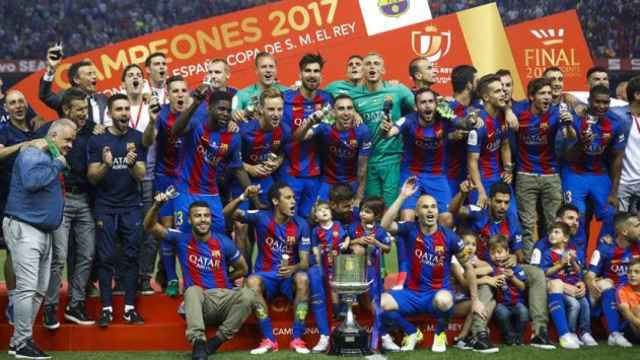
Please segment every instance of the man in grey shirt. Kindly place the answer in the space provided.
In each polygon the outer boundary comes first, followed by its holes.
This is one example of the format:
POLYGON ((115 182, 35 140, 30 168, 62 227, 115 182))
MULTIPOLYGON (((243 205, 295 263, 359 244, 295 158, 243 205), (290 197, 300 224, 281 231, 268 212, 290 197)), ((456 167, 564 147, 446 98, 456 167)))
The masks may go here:
POLYGON ((16 277, 16 287, 14 331, 9 346, 9 354, 26 359, 49 359, 50 357, 39 349, 32 340, 33 323, 48 286, 51 263, 52 233, 62 222, 64 198, 60 174, 68 166, 64 156, 71 149, 76 133, 76 125, 68 119, 60 119, 52 124, 45 138, 21 150, 14 164, 7 204, 3 221, 3 229, 7 244, 13 257, 13 266, 16 277))

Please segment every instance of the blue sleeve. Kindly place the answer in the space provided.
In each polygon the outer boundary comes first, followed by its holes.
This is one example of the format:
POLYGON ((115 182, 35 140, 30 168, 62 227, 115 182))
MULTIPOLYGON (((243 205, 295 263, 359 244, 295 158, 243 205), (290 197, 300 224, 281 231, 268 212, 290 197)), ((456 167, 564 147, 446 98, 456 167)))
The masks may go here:
POLYGON ((482 144, 486 135, 486 130, 483 126, 482 128, 476 129, 469 131, 467 139, 467 148, 469 153, 475 153, 479 154, 482 148, 482 144))
POLYGON ((169 228, 167 232, 166 237, 162 240, 174 245, 178 243, 181 235, 183 234, 181 231, 169 228))
POLYGON ((102 147, 100 144, 99 137, 93 135, 89 140, 87 148, 87 158, 88 164, 95 163, 102 163, 102 147))
POLYGON ((136 162, 145 162, 146 158, 147 149, 143 146, 142 141, 142 133, 136 130, 135 129, 135 133, 136 155, 136 162))
POLYGON ((358 155, 360 157, 366 157, 370 156, 371 148, 371 137, 369 129, 364 125, 360 125, 356 130, 358 134, 357 135, 360 144, 360 149, 358 155))
POLYGON ((221 249, 224 256, 228 264, 232 264, 239 260, 242 256, 239 250, 230 238, 225 235, 218 235, 221 243, 221 249))
POLYGON ((515 216, 509 216, 509 223, 511 226, 511 232, 509 242, 510 240, 510 248, 512 252, 522 249, 524 245, 522 237, 522 232, 519 220, 516 214, 515 216))
POLYGON ((19 166, 14 166, 14 169, 19 169, 18 175, 25 189, 30 192, 36 192, 46 187, 58 178, 60 173, 64 167, 63 163, 58 160, 52 159, 46 154, 40 150, 33 147, 29 147, 19 153, 17 160, 19 166))
POLYGON ((397 235, 401 237, 406 238, 409 236, 414 224, 414 222, 407 221, 405 222, 398 222, 397 225, 398 229, 397 230, 397 235))
POLYGON ((599 244, 595 251, 592 253, 589 266, 588 271, 592 272, 597 275, 602 275, 603 265, 607 262, 609 255, 609 251, 610 246, 605 244, 599 244))
POLYGON ((302 251, 309 252, 311 251, 311 242, 310 238, 309 229, 306 221, 300 218, 301 221, 298 221, 299 231, 300 244, 299 245, 299 251, 302 252, 302 251))
POLYGON ((520 266, 516 265, 513 269, 514 276, 519 280, 525 282, 526 282, 528 278, 527 278, 526 274, 522 268, 520 266))
POLYGON ((239 134, 235 134, 232 139, 230 152, 228 156, 229 156, 229 163, 228 167, 231 169, 236 169, 242 167, 243 163, 242 162, 241 150, 242 152, 241 141, 241 137, 239 134))
POLYGON ((464 243, 460 237, 457 234, 450 230, 446 229, 444 229, 447 239, 449 243, 449 248, 450 248, 453 255, 460 253, 464 248, 464 243))
POLYGON ((386 245, 391 245, 392 243, 392 241, 390 235, 385 231, 381 228, 377 228, 376 233, 376 239, 380 242, 386 245))
POLYGON ((262 216, 264 213, 264 211, 256 210, 248 210, 243 212, 243 222, 256 225, 260 223, 262 216))
POLYGON ((310 234, 310 247, 313 248, 319 246, 319 240, 317 234, 317 230, 319 225, 316 225, 315 227, 311 229, 310 234))
POLYGON ((309 130, 310 131, 311 131, 313 135, 311 136, 316 137, 323 137, 327 135, 329 131, 330 127, 330 125, 326 123, 321 122, 312 126, 309 130))
POLYGON ((625 149, 627 140, 626 137, 627 136, 624 130, 624 127, 621 119, 615 117, 612 120, 616 125, 614 136, 612 140, 612 144, 611 145, 613 150, 618 151, 624 151, 625 149))

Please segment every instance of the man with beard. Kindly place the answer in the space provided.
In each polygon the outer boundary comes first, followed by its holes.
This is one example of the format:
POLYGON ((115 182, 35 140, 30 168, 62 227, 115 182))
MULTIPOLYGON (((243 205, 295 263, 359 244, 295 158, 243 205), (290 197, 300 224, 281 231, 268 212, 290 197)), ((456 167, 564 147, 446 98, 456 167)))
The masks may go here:
POLYGON ((119 266, 119 275, 125 291, 124 321, 131 324, 140 324, 144 321, 135 308, 138 268, 139 247, 142 241, 142 200, 139 188, 145 174, 145 149, 142 143, 142 133, 129 127, 131 117, 129 100, 125 94, 117 94, 109 97, 108 108, 109 114, 113 121, 113 125, 108 127, 104 134, 93 137, 89 140, 88 151, 88 170, 87 175, 89 182, 95 186, 96 247, 100 293, 102 308, 98 325, 105 328, 113 321, 112 286, 115 264, 119 266), (118 254, 119 242, 123 251, 122 257, 118 254))
MULTIPOLYGON (((183 141, 181 137, 173 135, 171 131, 178 117, 187 107, 190 99, 188 85, 180 75, 168 78, 166 82, 169 103, 161 106, 159 112, 151 111, 149 121, 143 135, 143 146, 148 147, 155 143, 156 161, 153 168, 153 192, 164 192, 171 186, 176 186, 178 177, 179 163, 179 155, 183 141)), ((165 292, 170 296, 177 296, 179 290, 176 270, 175 254, 171 245, 167 244, 161 251, 162 268, 166 274, 163 279, 159 279, 162 286, 166 287, 165 292)), ((153 270, 157 249, 155 240, 152 245, 144 249, 141 257, 140 268, 141 277, 139 287, 139 291, 150 293, 154 290, 150 287, 149 280, 153 270)), ((171 201, 160 208, 159 213, 161 224, 168 228, 173 227, 173 207, 171 201)), ((161 247, 165 244, 161 242, 161 247)))
POLYGON ((39 349, 32 337, 34 322, 48 284, 51 265, 52 232, 60 225, 63 216, 64 198, 60 174, 68 166, 64 157, 72 147, 75 136, 76 125, 68 119, 60 119, 51 125, 44 140, 22 148, 15 161, 8 199, 3 222, 3 230, 8 247, 12 254, 16 280, 15 319, 14 331, 9 344, 9 355, 13 355, 17 358, 32 359, 50 359, 51 357, 39 349))
POLYGON ((632 347, 632 345, 625 337, 621 331, 620 318, 616 305, 616 289, 627 284, 627 278, 628 264, 634 259, 640 258, 640 219, 636 216, 626 213, 617 213, 614 219, 616 235, 612 244, 601 242, 591 256, 588 272, 584 275, 584 280, 588 289, 592 306, 601 305, 607 324, 607 329, 609 333, 608 346, 632 347))
POLYGON ((196 91, 194 101, 188 109, 182 112, 171 129, 172 136, 183 137, 183 143, 180 150, 177 189, 180 194, 174 201, 173 209, 175 226, 185 232, 189 232, 189 224, 186 218, 190 204, 195 201, 204 201, 208 203, 213 215, 213 221, 212 226, 215 231, 224 231, 225 222, 222 213, 222 205, 217 184, 218 170, 221 165, 233 172, 243 189, 251 183, 247 173, 243 168, 241 158, 241 134, 229 132, 227 127, 231 117, 231 96, 228 92, 216 91, 209 96, 206 120, 202 121, 195 114, 206 96, 205 85, 200 85, 196 91))
MULTIPOLYGON (((591 89, 589 99, 589 107, 585 116, 575 118, 572 125, 577 136, 577 140, 568 139, 563 146, 565 162, 562 171, 562 183, 566 202, 574 204, 579 209, 581 214, 585 214, 587 197, 594 203, 594 212, 598 220, 605 220, 611 217, 618 205, 618 189, 626 140, 626 136, 623 124, 613 113, 609 111, 610 97, 608 87, 597 85, 591 89)), ((587 226, 583 217, 582 223, 587 226)))
MULTIPOLYGON (((578 208, 571 204, 564 204, 557 210, 555 221, 564 223, 569 227, 570 233, 568 248, 576 251, 576 253, 581 264, 585 264, 585 253, 587 249, 586 235, 580 226, 580 214, 578 208)), ((544 237, 536 242, 530 258, 530 264, 533 265, 540 266, 544 252, 550 248, 550 244, 547 237, 544 237)))
POLYGON ((234 121, 239 122, 245 120, 249 114, 246 110, 249 105, 253 105, 258 100, 261 93, 266 89, 272 87, 282 92, 288 89, 277 82, 277 66, 276 61, 272 54, 265 52, 259 52, 256 56, 255 60, 256 74, 259 80, 254 84, 239 90, 233 97, 233 117, 234 121))
POLYGON ((364 73, 365 79, 363 84, 356 87, 349 93, 353 100, 357 111, 362 117, 365 125, 369 128, 372 138, 372 150, 368 161, 367 178, 365 188, 366 196, 383 196, 387 205, 391 204, 396 198, 399 187, 400 162, 402 151, 402 143, 400 137, 384 138, 381 126, 383 119, 388 117, 387 121, 396 122, 400 117, 413 111, 415 106, 413 93, 406 86, 399 84, 393 84, 383 81, 383 76, 386 71, 383 57, 376 53, 370 53, 364 57, 364 73))
MULTIPOLYGON (((468 135, 468 146, 467 163, 470 178, 477 188, 477 194, 473 194, 472 201, 482 208, 487 206, 487 196, 486 189, 490 188, 493 184, 502 181, 510 184, 513 177, 513 167, 511 153, 508 138, 508 128, 505 116, 506 103, 505 95, 500 78, 493 74, 489 74, 480 79, 478 83, 478 92, 485 106, 477 115, 484 121, 484 127, 470 131, 468 135)), ((515 215, 515 204, 512 204, 512 211, 515 215)))
POLYGON ((439 221, 448 226, 452 226, 453 222, 448 210, 449 203, 452 197, 446 175, 448 159, 446 148, 449 135, 454 129, 451 123, 447 119, 443 119, 436 111, 437 94, 433 90, 422 88, 415 92, 416 111, 397 121, 395 125, 385 119, 380 126, 383 136, 389 137, 401 135, 404 145, 400 173, 400 178, 403 183, 410 177, 415 178, 418 190, 404 201, 401 207, 401 221, 413 221, 415 217, 415 211, 418 198, 422 195, 429 194, 436 200, 438 205, 439 221))
POLYGON ((544 70, 542 75, 544 78, 550 80, 551 84, 552 106, 559 106, 561 103, 563 107, 565 106, 569 109, 573 109, 577 103, 577 99, 569 93, 564 93, 564 75, 562 71, 559 67, 549 67, 544 70))
MULTIPOLYGON (((157 222, 159 208, 170 199, 163 193, 158 193, 152 206, 144 218, 144 229, 159 240, 170 242, 176 246, 185 283, 184 301, 187 325, 187 340, 193 345, 192 360, 205 360, 211 355, 225 342, 231 339, 238 331, 251 312, 256 300, 254 291, 247 288, 232 288, 232 281, 242 277, 247 273, 247 263, 231 239, 223 233, 212 231, 211 225, 212 213, 206 202, 196 201, 189 206, 189 221, 191 225, 191 232, 185 233, 168 228, 157 222), (207 341, 206 332, 206 325, 218 325, 217 334, 207 341)), ((257 191, 258 187, 248 187, 247 191, 257 191)))
POLYGON ((435 70, 434 65, 431 61, 424 57, 417 57, 412 59, 409 65, 409 74, 415 84, 412 90, 414 93, 418 91, 423 88, 430 89, 437 81, 437 75, 435 70))
POLYGON ((366 167, 371 145, 369 129, 363 124, 356 126, 355 121, 355 113, 353 101, 348 95, 342 94, 336 97, 334 101, 334 111, 336 119, 333 125, 321 122, 319 118, 307 119, 303 125, 299 127, 293 137, 298 141, 309 141, 313 139, 319 141, 320 148, 325 150, 323 158, 324 170, 318 195, 318 199, 322 201, 329 201, 329 194, 331 187, 339 183, 348 184, 355 194, 354 202, 359 205, 364 197, 364 188, 366 180, 366 167))
MULTIPOLYGON (((304 120, 308 118, 319 119, 323 116, 322 108, 332 105, 333 100, 330 94, 320 89, 324 60, 320 54, 306 54, 299 61, 300 78, 302 83, 300 88, 296 90, 289 90, 284 92, 284 109, 283 122, 285 130, 291 134, 295 133, 303 124, 304 120)), ((309 216, 311 209, 317 198, 320 183, 321 167, 318 149, 315 141, 299 141, 295 140, 285 145, 285 161, 279 172, 280 179, 289 185, 294 192, 296 199, 298 215, 305 218, 309 216)))
POLYGON ((246 283, 249 288, 255 291, 258 296, 255 313, 263 338, 259 346, 251 351, 251 354, 260 355, 272 351, 278 351, 278 344, 274 336, 266 302, 281 294, 294 301, 294 317, 290 347, 298 353, 306 355, 310 352, 302 338, 308 307, 309 280, 306 272, 309 266, 310 238, 307 220, 296 216, 296 201, 292 188, 282 183, 275 183, 269 190, 268 195, 273 211, 255 210, 245 211, 236 209, 248 195, 244 194, 230 202, 224 209, 225 216, 231 216, 236 221, 244 222, 255 226, 258 246, 258 253, 253 274, 249 276, 246 283))
MULTIPOLYGON (((95 67, 92 63, 86 60, 82 60, 71 65, 68 71, 68 77, 72 87, 77 87, 84 91, 88 97, 89 113, 88 117, 90 121, 106 126, 111 125, 111 119, 107 112, 107 97, 103 94, 96 92, 97 74, 95 67)), ((39 99, 49 107, 57 112, 59 116, 63 116, 63 110, 61 106, 64 91, 56 94, 52 93, 52 85, 57 68, 63 59, 61 46, 55 46, 48 49, 47 56, 47 67, 39 86, 39 99)))
MULTIPOLYGON (((509 211, 513 198, 510 186, 504 182, 497 182, 492 184, 486 210, 472 204, 463 210, 462 207, 473 185, 466 181, 461 184, 460 191, 452 200, 450 210, 455 216, 459 216, 462 212, 466 212, 471 223, 471 227, 479 236, 476 254, 482 260, 489 260, 488 242, 490 238, 496 235, 502 235, 508 238, 511 255, 503 266, 511 268, 517 264, 524 270, 527 277, 528 299, 533 326, 533 337, 530 342, 532 346, 544 349, 551 349, 555 348, 548 339, 547 322, 548 324, 547 307, 546 280, 543 271, 538 267, 527 264, 522 251, 522 240, 520 223, 516 214, 509 211)), ((475 338, 474 349, 486 352, 492 350, 486 333, 486 320, 474 316, 471 331, 475 338)), ((493 295, 487 285, 479 287, 479 296, 481 301, 486 306, 493 301, 493 295)))
POLYGON ((44 302, 45 307, 43 325, 46 329, 53 330, 60 326, 57 316, 57 309, 64 267, 67 262, 69 243, 73 241, 71 258, 75 266, 68 268, 69 290, 69 303, 65 309, 64 316, 68 321, 81 325, 93 325, 94 321, 88 317, 85 308, 85 301, 86 285, 89 280, 96 247, 95 230, 95 224, 90 198, 91 186, 87 178, 87 147, 90 137, 104 132, 104 128, 95 123, 88 121, 88 105, 85 93, 77 88, 71 88, 64 92, 62 107, 66 118, 70 119, 77 126, 77 133, 71 150, 67 153, 66 158, 69 168, 64 178, 65 198, 64 211, 62 223, 53 233, 53 249, 50 279, 44 302), (73 240, 70 236, 73 232, 73 240))
MULTIPOLYGON (((9 119, 7 124, 0 128, 0 172, 4 175, 0 177, 0 220, 4 214, 5 207, 7 204, 7 199, 11 182, 11 178, 14 162, 20 150, 24 147, 43 143, 35 139, 45 136, 42 131, 34 131, 32 125, 28 121, 27 115, 29 106, 24 96, 20 91, 14 90, 7 91, 4 101, 4 108, 8 115, 9 119)), ((13 311, 15 280, 11 258, 11 254, 7 250, 7 258, 4 265, 4 273, 6 284, 8 291, 8 302, 5 314, 9 323, 13 323, 13 311)), ((3 242, 3 248, 7 247, 3 242)))
POLYGON ((404 183, 397 198, 384 214, 381 221, 381 226, 400 241, 405 243, 406 254, 411 270, 407 276, 406 289, 394 290, 383 293, 381 297, 382 317, 384 325, 394 324, 399 326, 406 335, 401 349, 395 344, 384 328, 381 332, 382 348, 393 351, 411 351, 423 338, 421 331, 404 318, 407 316, 426 313, 437 317, 432 352, 446 352, 446 330, 452 314, 454 302, 451 286, 450 264, 454 255, 465 267, 466 278, 468 282, 473 312, 480 316, 484 315, 484 307, 478 300, 475 270, 470 263, 465 263, 463 254, 464 245, 461 239, 448 228, 438 225, 438 205, 434 197, 424 194, 417 199, 415 210, 417 221, 395 222, 401 206, 405 201, 418 192, 419 186, 415 177, 410 177, 404 183))
MULTIPOLYGON (((476 76, 477 70, 472 65, 460 65, 452 69, 451 78, 451 82, 453 90, 453 100, 449 101, 449 106, 457 118, 466 118, 470 112, 477 111, 483 107, 476 97, 476 89, 477 81, 476 76)), ((460 183, 467 178, 467 138, 468 130, 464 129, 456 129, 450 136, 446 146, 448 156, 447 165, 447 175, 451 194, 455 193, 459 187, 460 183)))
POLYGON ((354 54, 347 59, 346 70, 346 80, 336 80, 327 85, 324 90, 331 94, 334 98, 341 94, 348 94, 354 87, 362 84, 363 80, 363 59, 361 55, 354 54))
MULTIPOLYGON (((257 185, 264 190, 259 196, 261 204, 269 204, 266 192, 275 181, 274 174, 284 160, 283 150, 286 144, 290 142, 290 136, 280 125, 283 113, 284 101, 282 94, 274 88, 264 90, 260 96, 260 105, 261 109, 258 119, 253 119, 240 124, 240 131, 242 139, 242 151, 243 167, 248 174, 253 185, 257 185)), ((235 240, 245 259, 252 259, 253 247, 253 239, 249 238, 248 226, 240 222, 234 222, 235 240)), ((240 196, 244 191, 238 181, 233 181, 231 188, 232 197, 240 196)), ((238 206, 243 210, 249 210, 249 201, 245 201, 238 206)))
POLYGON ((519 120, 519 127, 516 131, 516 159, 517 169, 516 195, 518 211, 523 227, 524 257, 529 260, 535 242, 536 226, 543 218, 542 234, 548 234, 547 228, 553 224, 556 213, 562 202, 562 189, 557 158, 555 150, 555 141, 559 131, 566 131, 569 138, 575 138, 575 132, 571 126, 573 118, 569 112, 565 111, 560 113, 557 107, 551 107, 552 92, 550 80, 542 78, 536 78, 529 82, 527 89, 528 101, 528 108, 516 109, 515 113, 519 120), (538 214, 537 209, 538 200, 543 203, 543 214, 538 214))
POLYGON ((169 102, 169 97, 167 93, 166 83, 167 75, 167 66, 166 55, 161 52, 155 52, 150 54, 145 61, 145 67, 149 80, 149 84, 145 84, 144 93, 148 93, 157 98, 159 103, 163 106, 169 102))

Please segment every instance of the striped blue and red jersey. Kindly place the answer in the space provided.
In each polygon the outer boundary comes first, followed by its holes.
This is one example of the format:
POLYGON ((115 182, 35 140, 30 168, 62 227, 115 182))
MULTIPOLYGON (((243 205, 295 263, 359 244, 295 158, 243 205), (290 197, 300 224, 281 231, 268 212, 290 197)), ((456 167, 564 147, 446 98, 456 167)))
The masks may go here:
POLYGON ((154 169, 154 173, 158 175, 163 175, 169 177, 178 177, 179 161, 180 150, 183 143, 182 137, 172 135, 171 131, 180 113, 171 112, 169 105, 163 105, 156 121, 156 161, 154 169))
POLYGON ((242 140, 242 158, 244 162, 253 165, 259 164, 267 160, 270 153, 281 154, 283 151, 285 143, 290 142, 289 134, 284 131, 282 127, 277 127, 269 131, 262 129, 258 120, 251 120, 240 124, 240 132, 242 140))
POLYGON ((367 127, 363 125, 343 131, 339 131, 336 127, 325 123, 320 123, 313 126, 311 130, 320 147, 322 155, 323 171, 322 181, 332 184, 357 181, 357 175, 358 161, 359 157, 368 157, 371 149, 371 138, 370 133, 367 127))
POLYGON ((607 244, 601 242, 591 256, 589 271, 594 273, 599 277, 611 279, 616 287, 627 284, 627 278, 628 266, 632 259, 640 257, 640 245, 634 243, 624 249, 616 244, 607 244))
POLYGON ((482 110, 478 114, 484 120, 484 125, 482 128, 471 130, 468 135, 468 152, 479 154, 478 164, 480 175, 482 180, 492 180, 500 178, 502 169, 500 149, 503 143, 508 141, 508 130, 503 111, 498 113, 495 118, 490 116, 486 111, 482 110))
MULTIPOLYGON (((462 180, 466 178, 467 174, 467 143, 466 139, 458 140, 453 140, 449 139, 446 146, 447 152, 447 177, 452 180, 462 180)), ((455 100, 449 101, 449 105, 458 119, 464 119, 468 114, 468 110, 472 108, 481 110, 482 106, 477 100, 472 102, 470 106, 466 106, 455 100)))
POLYGON ((401 164, 401 173, 409 173, 415 175, 427 174, 430 175, 446 175, 447 158, 446 145, 449 132, 453 130, 452 126, 447 121, 436 118, 432 123, 425 126, 421 125, 416 111, 398 120, 395 125, 399 128, 404 147, 401 164))
POLYGON ((447 228, 438 225, 437 231, 429 236, 422 233, 417 222, 399 222, 398 226, 397 239, 404 242, 410 269, 407 276, 406 285, 408 289, 416 291, 429 291, 450 288, 450 267, 452 256, 463 250, 464 246, 463 242, 457 235, 447 228))
MULTIPOLYGON (((370 229, 366 227, 359 221, 352 223, 348 228, 347 233, 350 239, 355 239, 373 234, 376 240, 385 245, 391 245, 391 239, 387 232, 377 224, 376 224, 370 229)), ((381 268, 382 250, 376 246, 372 246, 367 248, 367 266, 371 267, 380 272, 381 268)))
MULTIPOLYGON (((329 276, 330 279, 333 274, 333 257, 338 255, 340 252, 340 246, 345 240, 347 236, 347 232, 338 221, 334 221, 328 228, 318 225, 313 228, 311 232, 311 248, 315 250, 317 248, 320 255, 320 265, 324 274, 329 276)), ((311 256, 309 266, 318 264, 315 256, 311 256)))
POLYGON ((578 158, 567 159, 569 169, 574 173, 583 173, 606 174, 608 171, 608 164, 611 158, 612 151, 624 151, 626 144, 626 135, 623 128, 623 122, 609 111, 604 116, 599 118, 597 122, 591 126, 591 130, 594 136, 593 141, 589 144, 582 144, 582 138, 583 134, 589 127, 588 122, 586 117, 574 117, 573 125, 578 137, 578 144, 581 148, 578 158))
MULTIPOLYGON (((301 126, 304 120, 314 112, 321 109, 327 104, 332 104, 333 102, 331 95, 324 91, 318 89, 312 99, 308 99, 303 96, 299 90, 289 90, 284 92, 284 112, 282 121, 290 130, 292 135, 301 126)), ((321 174, 321 168, 319 154, 315 141, 309 141, 297 142, 293 141, 284 146, 287 156, 281 170, 285 171, 287 175, 296 177, 305 176, 305 177, 318 176, 321 174)))
MULTIPOLYGON (((559 279, 568 284, 575 285, 582 280, 581 269, 583 265, 578 262, 579 268, 578 272, 573 266, 567 266, 563 268, 555 273, 550 275, 545 275, 549 279, 559 279)), ((576 254, 575 250, 572 251, 570 248, 562 249, 547 248, 543 254, 540 266, 545 272, 556 264, 561 261, 565 253, 572 252, 576 254)))
POLYGON ((191 286, 198 286, 204 289, 226 288, 229 289, 233 286, 228 276, 229 270, 229 266, 239 260, 242 256, 232 240, 222 233, 212 232, 207 241, 197 240, 192 233, 184 233, 177 230, 170 229, 165 239, 176 247, 178 257, 182 270, 185 289, 191 286))
POLYGON ((551 107, 548 111, 541 115, 537 115, 533 114, 529 106, 521 108, 521 111, 514 110, 515 114, 518 118, 519 122, 519 129, 517 130, 516 143, 517 144, 516 157, 517 171, 526 173, 548 175, 558 173, 558 165, 555 148, 555 142, 560 123, 559 118, 560 115, 557 107, 551 107))
POLYGON ((282 254, 290 255, 288 263, 291 265, 299 262, 299 256, 300 252, 309 252, 311 248, 308 225, 306 220, 297 216, 292 217, 284 224, 277 224, 272 211, 254 210, 244 211, 243 221, 247 223, 255 226, 256 237, 258 252, 254 268, 257 271, 278 271, 282 261, 282 254))
POLYGON ((476 255, 481 259, 487 261, 489 260, 489 255, 488 242, 491 237, 497 235, 503 235, 509 239, 509 246, 512 253, 523 248, 522 232, 520 223, 516 214, 506 212, 504 218, 500 219, 494 219, 490 214, 490 210, 480 208, 474 205, 470 205, 469 217, 473 231, 477 233, 479 238, 477 245, 476 255))
POLYGON ((181 152, 181 160, 179 173, 178 190, 196 194, 217 195, 219 191, 217 184, 218 168, 232 169, 240 168, 242 164, 241 149, 241 134, 210 129, 207 121, 194 124, 184 137, 181 152))
MULTIPOLYGON (((515 305, 519 303, 524 303, 524 292, 517 288, 511 281, 507 279, 502 287, 497 287, 496 292, 496 301, 501 304, 511 306, 515 305)), ((520 266, 516 265, 511 269, 513 272, 513 276, 519 280, 526 283, 527 277, 525 273, 520 266)), ((501 267, 490 261, 489 262, 493 270, 491 276, 498 276, 504 273, 505 268, 501 267)))

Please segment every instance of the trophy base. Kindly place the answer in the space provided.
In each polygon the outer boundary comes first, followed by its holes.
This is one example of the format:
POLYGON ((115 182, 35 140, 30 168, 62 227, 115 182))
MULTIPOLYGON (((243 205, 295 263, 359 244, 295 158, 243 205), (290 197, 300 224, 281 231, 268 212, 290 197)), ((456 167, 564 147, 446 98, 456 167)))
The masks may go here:
POLYGON ((330 342, 330 350, 329 355, 340 356, 365 356, 373 354, 369 348, 369 336, 365 329, 362 328, 356 324, 350 326, 343 323, 331 333, 330 342))

